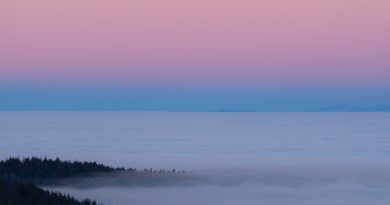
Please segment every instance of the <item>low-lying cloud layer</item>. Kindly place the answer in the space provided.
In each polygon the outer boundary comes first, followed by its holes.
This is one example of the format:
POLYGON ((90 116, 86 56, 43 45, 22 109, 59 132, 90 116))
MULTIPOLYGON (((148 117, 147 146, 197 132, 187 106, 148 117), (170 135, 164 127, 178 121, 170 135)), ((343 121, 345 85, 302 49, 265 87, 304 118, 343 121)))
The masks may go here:
POLYGON ((390 199, 390 167, 384 166, 367 167, 363 166, 337 167, 299 167, 276 167, 228 170, 224 169, 204 172, 196 176, 173 176, 161 178, 155 177, 158 183, 151 183, 147 180, 141 179, 134 183, 132 178, 126 175, 92 178, 85 180, 79 180, 76 184, 69 183, 64 187, 49 187, 52 189, 72 194, 80 198, 90 197, 106 204, 113 204, 124 205, 131 204, 160 205, 177 205, 181 204, 192 205, 200 204, 211 205, 265 204, 276 205, 283 205, 287 204, 296 205, 365 205, 369 204, 382 205, 387 205, 390 199))

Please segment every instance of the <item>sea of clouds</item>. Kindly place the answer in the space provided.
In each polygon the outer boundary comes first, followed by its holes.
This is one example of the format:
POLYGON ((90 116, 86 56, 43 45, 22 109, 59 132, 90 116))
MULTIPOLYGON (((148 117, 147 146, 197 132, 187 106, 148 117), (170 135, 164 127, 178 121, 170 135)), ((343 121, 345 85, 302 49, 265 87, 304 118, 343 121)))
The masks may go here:
POLYGON ((372 205, 387 205, 390 199, 390 166, 367 166, 362 165, 346 166, 301 166, 276 166, 263 168, 241 169, 237 168, 233 170, 226 169, 210 170, 196 174, 192 177, 182 178, 173 176, 169 178, 152 183, 146 180, 144 184, 141 179, 135 183, 128 175, 102 176, 92 179, 78 180, 59 187, 44 187, 47 189, 69 193, 81 199, 86 197, 93 198, 105 204, 120 205, 136 204, 153 205, 178 205, 182 204, 197 205, 237 205, 241 204, 300 205, 372 205))
POLYGON ((59 157, 66 160, 81 160, 96 161, 113 166, 122 166, 136 168, 141 170, 145 168, 186 170, 194 173, 191 177, 172 177, 149 180, 135 180, 127 175, 102 176, 91 179, 78 179, 58 187, 44 187, 53 190, 57 190, 69 193, 81 198, 89 197, 108 205, 125 205, 129 204, 156 205, 202 204, 209 205, 249 204, 280 205, 388 205, 390 201, 390 113, 138 113, 34 112, 0 112, 0 157, 21 156, 59 157))

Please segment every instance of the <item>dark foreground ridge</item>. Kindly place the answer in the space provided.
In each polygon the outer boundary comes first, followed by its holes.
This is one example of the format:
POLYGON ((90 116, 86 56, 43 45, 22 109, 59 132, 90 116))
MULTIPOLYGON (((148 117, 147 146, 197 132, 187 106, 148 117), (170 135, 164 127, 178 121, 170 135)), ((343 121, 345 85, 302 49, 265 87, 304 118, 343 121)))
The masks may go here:
POLYGON ((68 195, 65 195, 58 192, 52 192, 44 190, 40 188, 33 184, 28 183, 6 182, 0 180, 0 205, 94 205, 98 204, 93 200, 87 199, 79 201, 68 195))

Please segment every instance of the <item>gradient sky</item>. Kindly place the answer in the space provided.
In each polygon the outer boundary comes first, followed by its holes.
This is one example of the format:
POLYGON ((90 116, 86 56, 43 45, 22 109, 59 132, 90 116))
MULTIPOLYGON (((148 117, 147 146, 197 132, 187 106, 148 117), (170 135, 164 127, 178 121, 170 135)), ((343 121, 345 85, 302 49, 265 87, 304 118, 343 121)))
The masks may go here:
POLYGON ((196 111, 225 109, 272 111, 302 111, 343 104, 365 107, 390 104, 390 1, 386 0, 167 0, 30 0, 1 0, 0 5, 0 110, 135 110, 196 111))

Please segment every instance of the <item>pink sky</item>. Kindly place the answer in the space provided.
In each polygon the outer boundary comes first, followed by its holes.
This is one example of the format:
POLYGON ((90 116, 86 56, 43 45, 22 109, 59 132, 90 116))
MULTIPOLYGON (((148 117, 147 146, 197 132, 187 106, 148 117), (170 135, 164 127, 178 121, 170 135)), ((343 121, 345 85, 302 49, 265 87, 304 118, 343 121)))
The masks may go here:
POLYGON ((168 0, 56 0, 33 0, 29 1, 15 0, 3 0, 0 4, 0 80, 15 82, 45 82, 60 81, 64 83, 102 83, 143 84, 204 85, 271 86, 275 85, 320 86, 390 86, 390 1, 386 0, 168 0))

